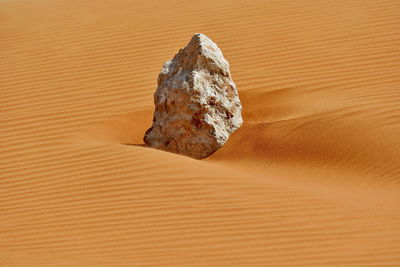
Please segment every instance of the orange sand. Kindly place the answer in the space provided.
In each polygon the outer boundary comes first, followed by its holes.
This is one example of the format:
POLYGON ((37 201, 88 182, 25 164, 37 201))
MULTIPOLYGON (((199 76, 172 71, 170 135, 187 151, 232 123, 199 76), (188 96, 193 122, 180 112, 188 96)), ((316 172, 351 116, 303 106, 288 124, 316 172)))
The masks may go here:
POLYGON ((0 150, 0 266, 326 266, 400 266, 400 1, 291 1, 237 0, 177 1, 1 0, 0 5, 0 150), (242 100, 245 124, 223 148, 209 158, 201 161, 143 147, 142 136, 151 123, 156 79, 163 62, 172 57, 197 32, 202 32, 218 43, 228 60, 242 100))

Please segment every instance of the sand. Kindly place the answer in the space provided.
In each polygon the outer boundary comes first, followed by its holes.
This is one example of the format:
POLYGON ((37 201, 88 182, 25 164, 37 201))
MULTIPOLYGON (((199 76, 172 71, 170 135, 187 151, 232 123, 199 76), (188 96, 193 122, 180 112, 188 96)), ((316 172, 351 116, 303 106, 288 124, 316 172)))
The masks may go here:
POLYGON ((175 1, 4 0, 0 2, 0 266, 400 266, 400 1, 265 1, 261 0, 175 1), (243 104, 244 126, 233 135, 225 146, 210 157, 201 161, 144 147, 142 139, 144 132, 151 124, 156 77, 163 63, 174 55, 197 32, 204 33, 217 42, 227 58, 243 104))

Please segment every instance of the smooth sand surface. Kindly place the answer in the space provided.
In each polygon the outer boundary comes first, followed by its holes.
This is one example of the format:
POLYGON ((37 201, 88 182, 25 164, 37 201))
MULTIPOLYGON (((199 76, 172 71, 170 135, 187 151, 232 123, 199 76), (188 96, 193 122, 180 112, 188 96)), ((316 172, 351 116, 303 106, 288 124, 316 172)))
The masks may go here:
POLYGON ((400 266, 400 1, 262 1, 219 0, 215 1, 42 0, 32 1, 0 0, 0 204, 0 266, 326 266, 400 266), (156 79, 162 64, 184 46, 195 32, 205 33, 218 44, 231 65, 232 75, 238 86, 243 105, 244 125, 221 150, 202 161, 143 147, 143 133, 151 124, 156 79))

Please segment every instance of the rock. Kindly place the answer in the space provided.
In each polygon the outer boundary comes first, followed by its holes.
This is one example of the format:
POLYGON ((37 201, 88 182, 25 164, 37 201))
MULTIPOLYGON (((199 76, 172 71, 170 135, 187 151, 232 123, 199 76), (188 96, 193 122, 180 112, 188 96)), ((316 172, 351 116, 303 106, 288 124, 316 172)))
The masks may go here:
POLYGON ((172 60, 165 63, 158 77, 158 87, 154 95, 155 108, 152 127, 147 130, 144 137, 144 142, 151 147, 189 156, 200 160, 210 155, 226 143, 230 135, 241 126, 243 121, 241 114, 242 107, 239 98, 237 88, 230 75, 229 64, 224 58, 220 49, 212 40, 203 34, 195 34, 187 46, 179 51, 172 60))

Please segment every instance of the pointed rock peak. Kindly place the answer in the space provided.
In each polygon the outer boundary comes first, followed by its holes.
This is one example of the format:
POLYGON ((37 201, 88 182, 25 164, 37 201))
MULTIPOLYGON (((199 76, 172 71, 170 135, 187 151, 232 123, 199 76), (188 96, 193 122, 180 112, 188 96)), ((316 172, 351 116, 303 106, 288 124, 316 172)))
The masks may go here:
POLYGON ((200 33, 196 33, 191 39, 185 48, 181 49, 177 55, 175 56, 173 60, 177 57, 182 57, 182 56, 186 58, 183 65, 183 69, 187 70, 194 69, 208 69, 216 71, 223 75, 228 76, 230 75, 229 70, 229 63, 225 59, 219 47, 210 38, 205 35, 200 33))
POLYGON ((199 47, 201 49, 213 49, 217 48, 219 50, 218 46, 208 37, 205 35, 201 33, 198 33, 194 34, 190 41, 188 45, 189 46, 199 47))

